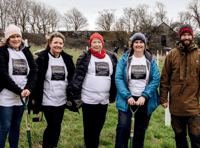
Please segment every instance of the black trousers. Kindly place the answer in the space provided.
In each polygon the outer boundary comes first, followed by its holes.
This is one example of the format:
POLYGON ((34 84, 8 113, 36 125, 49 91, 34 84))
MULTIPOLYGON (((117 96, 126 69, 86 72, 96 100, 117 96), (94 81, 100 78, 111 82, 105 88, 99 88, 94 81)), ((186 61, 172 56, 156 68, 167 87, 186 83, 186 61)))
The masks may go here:
POLYGON ((186 136, 187 136, 187 130, 191 141, 191 147, 194 148, 200 148, 200 114, 197 115, 193 116, 177 116, 171 115, 171 124, 173 129, 175 133, 176 147, 179 148, 189 148, 188 143, 186 136))
POLYGON ((44 132, 43 137, 43 148, 46 148, 57 147, 57 145, 59 138, 61 129, 61 125, 64 113, 65 105, 57 107, 51 106, 43 106, 43 110, 47 123, 47 127, 44 132))
POLYGON ((99 139, 100 133, 103 127, 105 121, 108 104, 104 105, 98 104, 99 105, 84 104, 82 107, 83 117, 84 135, 84 139, 86 148, 98 148, 99 143, 99 139))

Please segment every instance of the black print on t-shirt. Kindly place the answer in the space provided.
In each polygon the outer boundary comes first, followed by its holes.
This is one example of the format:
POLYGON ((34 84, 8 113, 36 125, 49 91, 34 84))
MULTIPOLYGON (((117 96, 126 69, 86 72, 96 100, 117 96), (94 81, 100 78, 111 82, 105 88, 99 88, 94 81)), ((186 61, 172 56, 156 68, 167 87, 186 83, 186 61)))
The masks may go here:
POLYGON ((12 59, 13 74, 14 75, 27 75, 27 61, 24 59, 12 59))
POLYGON ((146 79, 146 66, 144 65, 131 65, 131 79, 146 79))
POLYGON ((109 76, 109 64, 106 62, 95 62, 95 64, 96 76, 109 76))
POLYGON ((51 66, 51 70, 52 74, 51 80, 65 80, 65 71, 64 66, 51 66))

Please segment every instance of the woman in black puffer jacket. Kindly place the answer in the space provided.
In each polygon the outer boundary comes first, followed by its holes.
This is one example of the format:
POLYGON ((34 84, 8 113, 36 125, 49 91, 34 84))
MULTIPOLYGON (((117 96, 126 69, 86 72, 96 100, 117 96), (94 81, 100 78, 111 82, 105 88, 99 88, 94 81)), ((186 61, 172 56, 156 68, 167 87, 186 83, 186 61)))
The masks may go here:
POLYGON ((20 130, 20 124, 22 117, 24 109, 23 105, 19 97, 22 96, 23 100, 30 95, 34 88, 37 80, 37 73, 38 69, 33 57, 29 49, 31 47, 26 47, 22 39, 22 35, 20 30, 21 29, 14 25, 11 25, 6 28, 5 34, 5 38, 4 43, 0 43, 0 148, 4 147, 7 135, 9 141, 10 147, 14 148, 18 147, 19 136, 20 130))
POLYGON ((99 34, 96 33, 91 36, 89 43, 91 48, 80 56, 77 61, 75 72, 73 76, 72 80, 68 86, 68 91, 67 91, 71 98, 73 98, 79 107, 82 103, 83 118, 84 126, 84 137, 86 148, 98 148, 99 140, 100 133, 104 124, 108 105, 109 102, 114 103, 117 90, 115 84, 114 75, 115 77, 115 72, 117 61, 116 57, 111 53, 102 49, 104 45, 103 37, 99 34))
POLYGON ((59 139, 61 129, 61 125, 66 105, 66 102, 70 100, 66 92, 68 83, 71 79, 75 69, 74 64, 72 60, 72 56, 69 55, 63 51, 63 47, 65 39, 63 35, 58 32, 50 34, 47 45, 45 50, 41 51, 38 55, 39 57, 35 60, 38 65, 38 79, 36 87, 31 97, 35 102, 35 106, 32 111, 37 114, 41 110, 43 111, 48 125, 44 133, 43 138, 43 148, 51 148, 56 147, 59 139))

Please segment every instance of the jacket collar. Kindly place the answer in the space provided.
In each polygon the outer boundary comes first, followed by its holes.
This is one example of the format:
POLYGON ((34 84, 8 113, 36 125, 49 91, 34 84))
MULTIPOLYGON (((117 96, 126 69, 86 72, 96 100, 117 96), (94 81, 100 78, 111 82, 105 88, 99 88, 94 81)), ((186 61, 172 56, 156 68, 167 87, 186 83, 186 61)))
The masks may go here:
MULTIPOLYGON (((39 57, 43 57, 44 59, 44 57, 48 57, 48 53, 50 53, 50 49, 46 49, 42 51, 38 54, 39 57)), ((73 57, 70 55, 69 55, 63 51, 59 54, 63 56, 61 57, 66 57, 68 59, 69 57, 69 59, 73 57)))
MULTIPOLYGON (((23 51, 21 50, 25 49, 26 46, 23 44, 21 44, 19 48, 19 51, 23 51)), ((13 50, 17 50, 15 49, 8 44, 7 43, 7 48, 9 48, 13 50)))
MULTIPOLYGON (((179 40, 176 44, 176 48, 180 50, 181 52, 185 52, 185 48, 179 40)), ((189 51, 187 52, 190 52, 198 49, 197 45, 194 43, 194 40, 190 46, 189 46, 187 50, 189 51)))

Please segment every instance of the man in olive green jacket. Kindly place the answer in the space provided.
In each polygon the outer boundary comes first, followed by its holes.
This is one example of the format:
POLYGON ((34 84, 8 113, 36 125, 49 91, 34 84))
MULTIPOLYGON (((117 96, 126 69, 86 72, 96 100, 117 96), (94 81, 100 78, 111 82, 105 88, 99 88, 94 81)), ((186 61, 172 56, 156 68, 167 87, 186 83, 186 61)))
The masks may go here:
POLYGON ((163 66, 160 84, 160 101, 163 107, 165 108, 169 107, 171 115, 171 121, 172 127, 175 133, 176 146, 179 148, 188 148, 188 144, 186 136, 187 136, 187 128, 190 137, 191 143, 192 148, 200 148, 200 108, 199 101, 200 67, 200 53, 197 47, 193 41, 193 31, 191 26, 187 24, 182 26, 179 31, 180 41, 176 43, 176 48, 170 51, 165 60, 164 66, 163 66), (167 99, 168 93, 169 91, 169 101, 169 103, 167 99))

